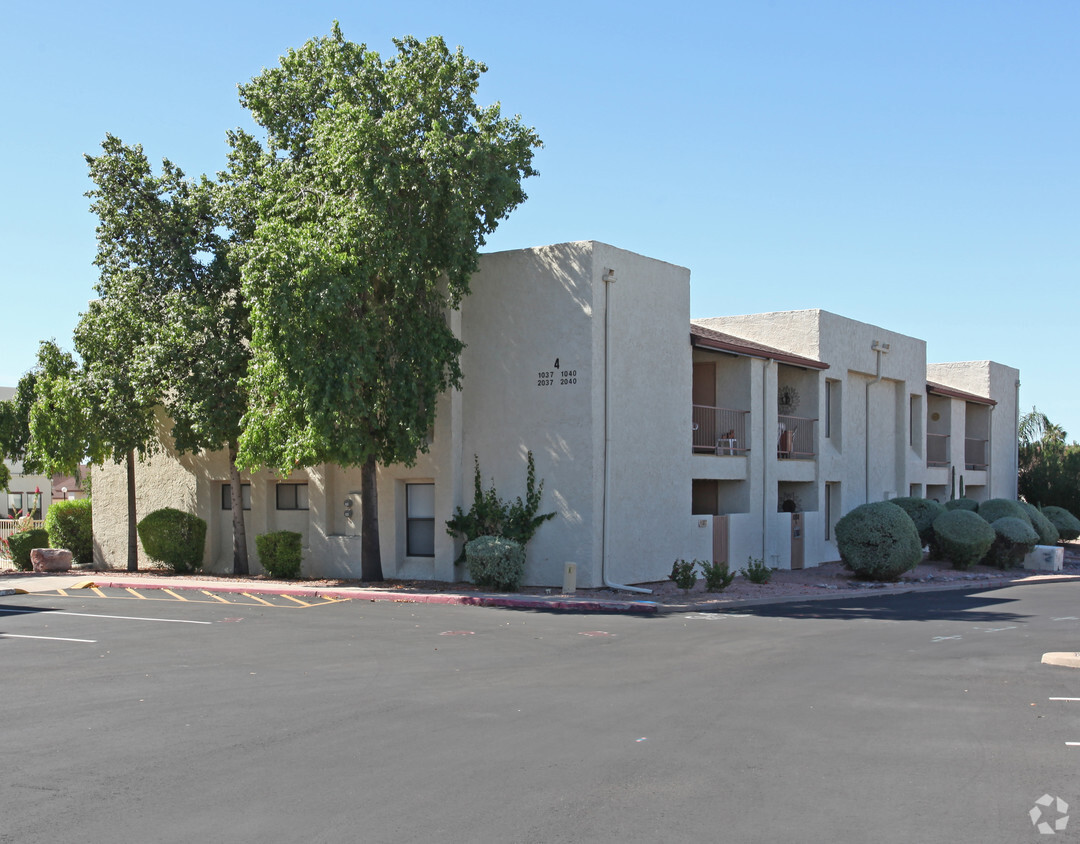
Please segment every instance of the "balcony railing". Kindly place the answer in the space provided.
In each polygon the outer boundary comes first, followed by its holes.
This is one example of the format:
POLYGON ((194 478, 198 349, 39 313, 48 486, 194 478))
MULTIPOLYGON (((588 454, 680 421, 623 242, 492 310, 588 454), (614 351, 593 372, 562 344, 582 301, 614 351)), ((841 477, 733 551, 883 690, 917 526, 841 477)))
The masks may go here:
POLYGON ((946 467, 950 464, 949 457, 949 435, 941 434, 927 433, 926 438, 926 465, 929 467, 946 467))
POLYGON ((815 449, 814 426, 816 419, 791 416, 778 416, 777 449, 777 457, 781 459, 811 459, 815 457, 815 449))
POLYGON ((716 407, 692 405, 692 434, 693 452, 698 453, 707 453, 723 456, 743 455, 750 450, 747 435, 747 422, 750 412, 716 407))
POLYGON ((984 470, 989 466, 988 453, 988 440, 984 439, 970 438, 965 438, 965 467, 969 470, 984 470))

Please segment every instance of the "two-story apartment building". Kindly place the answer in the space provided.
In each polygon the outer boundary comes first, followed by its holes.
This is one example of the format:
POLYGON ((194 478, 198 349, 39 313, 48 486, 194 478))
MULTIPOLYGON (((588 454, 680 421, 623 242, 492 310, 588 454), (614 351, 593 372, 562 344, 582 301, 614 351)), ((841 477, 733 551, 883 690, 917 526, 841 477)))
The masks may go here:
MULTIPOLYGON (((447 319, 464 342, 462 389, 441 396, 429 449, 413 466, 380 466, 378 484, 383 567, 387 577, 456 580, 465 574, 454 562, 461 545, 444 530, 455 509, 471 503, 474 458, 505 499, 523 494, 528 452, 544 485, 543 510, 556 512, 529 544, 526 583, 557 586, 567 562, 577 563, 580 586, 635 584, 665 579, 675 558, 714 557, 741 567, 750 555, 784 568, 837 559, 832 533, 836 520, 857 503, 910 493, 946 496, 954 469, 965 479, 968 496, 1015 495, 1015 448, 1015 390, 999 395, 1016 371, 994 364, 954 364, 936 368, 929 388, 924 342, 818 310, 689 321, 689 270, 590 240, 485 255, 471 281, 472 295, 447 319), (927 465, 928 431, 948 434, 944 465, 927 465), (968 468, 964 447, 981 436, 986 441, 981 468, 968 468)), ((276 529, 298 530, 305 539, 305 574, 356 578, 360 571, 359 469, 320 465, 284 477, 267 470, 246 476, 244 508, 248 537, 276 529)), ((164 505, 189 509, 208 521, 207 568, 226 571, 231 561, 231 520, 224 455, 178 455, 164 438, 166 448, 137 467, 139 517, 164 505)), ((95 540, 99 562, 123 566, 125 550, 125 477, 120 467, 105 466, 94 474, 95 540)))

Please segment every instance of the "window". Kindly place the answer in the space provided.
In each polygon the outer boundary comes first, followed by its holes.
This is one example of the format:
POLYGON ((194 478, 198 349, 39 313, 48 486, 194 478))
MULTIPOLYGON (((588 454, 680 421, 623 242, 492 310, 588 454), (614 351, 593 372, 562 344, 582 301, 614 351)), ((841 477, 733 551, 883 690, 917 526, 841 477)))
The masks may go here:
POLYGON ((278 484, 276 490, 276 510, 308 510, 308 483, 294 483, 292 484, 278 484))
POLYGON ((406 488, 406 556, 434 557, 435 523, 434 483, 407 483, 406 488))
POLYGON ((23 507, 23 493, 12 493, 8 492, 8 507, 10 512, 14 517, 23 507))
POLYGON ((840 448, 840 435, 841 413, 840 409, 841 393, 841 383, 836 380, 825 380, 824 434, 825 438, 832 440, 835 447, 840 448))
MULTIPOLYGON (((221 509, 227 511, 231 511, 231 489, 230 484, 226 483, 221 486, 221 509)), ((242 509, 246 511, 251 510, 251 485, 248 483, 241 484, 242 509)))

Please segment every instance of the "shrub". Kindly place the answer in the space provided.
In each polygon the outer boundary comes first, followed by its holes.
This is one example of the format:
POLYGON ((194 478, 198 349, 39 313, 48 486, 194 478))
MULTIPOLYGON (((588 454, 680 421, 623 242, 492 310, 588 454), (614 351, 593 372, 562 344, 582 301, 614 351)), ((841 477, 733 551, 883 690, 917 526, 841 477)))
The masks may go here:
POLYGON ((202 566, 206 533, 206 522, 197 516, 172 508, 165 508, 151 512, 137 524, 138 535, 147 556, 179 574, 191 573, 202 566))
POLYGON ((934 523, 935 540, 944 558, 949 561, 958 569, 965 569, 979 562, 988 552, 996 537, 994 529, 974 511, 954 509, 940 516, 934 523))
POLYGON ((89 499, 57 501, 51 504, 47 510, 44 526, 48 534, 51 547, 71 550, 74 561, 79 564, 93 563, 92 505, 89 499))
POLYGON ((1051 546, 1056 545, 1060 537, 1057 529, 1051 521, 1035 506, 1027 502, 1019 502, 1025 511, 1032 526, 1038 535, 1039 544, 1051 546))
POLYGON ((744 577, 751 582, 760 585, 764 585, 770 582, 774 570, 766 566, 763 559, 750 557, 747 566, 740 570, 744 577))
POLYGON ((993 522, 991 526, 996 536, 986 558, 988 564, 1004 569, 1020 564, 1025 556, 1033 550, 1039 539, 1037 532, 1027 521, 1006 515, 993 522))
POLYGON ((981 502, 978 506, 977 513, 990 524, 1003 517, 1018 518, 1030 524, 1030 520, 1022 505, 1016 500, 1001 498, 994 498, 981 502))
POLYGON ((1080 537, 1080 521, 1069 511, 1064 508, 1055 506, 1047 506, 1042 509, 1042 513, 1046 516, 1057 529, 1062 540, 1067 541, 1080 537))
MULTIPOLYGON (((524 501, 519 495, 513 503, 502 501, 493 484, 488 490, 483 489, 478 457, 474 454, 474 501, 468 514, 457 506, 454 516, 446 522, 448 534, 453 537, 462 536, 467 542, 482 536, 501 536, 515 541, 525 546, 544 521, 554 518, 555 512, 538 515, 543 489, 543 480, 537 486, 533 454, 529 451, 527 457, 526 495, 524 501)), ((464 548, 455 563, 463 562, 466 556, 464 548)))
POLYGON ((922 559, 922 543, 914 522, 903 508, 889 501, 865 503, 853 509, 837 522, 835 532, 838 549, 844 566, 861 579, 888 581, 896 581, 906 572, 915 568, 922 559))
POLYGON ((13 563, 16 569, 22 571, 28 571, 32 570, 30 555, 32 550, 38 548, 49 548, 48 532, 41 528, 33 528, 14 533, 7 539, 13 563))
POLYGON ((483 588, 499 591, 516 591, 520 586, 524 578, 525 558, 524 546, 519 542, 501 537, 491 536, 482 536, 465 543, 465 555, 468 572, 474 583, 483 588))
POLYGON ((945 507, 938 502, 931 499, 908 497, 898 497, 889 501, 904 510, 913 521, 918 532, 920 540, 923 546, 929 545, 933 540, 933 533, 932 524, 935 518, 945 512, 945 507))
POLYGON ((735 577, 735 572, 729 572, 728 562, 694 561, 700 564, 705 581, 705 587, 707 592, 721 592, 729 586, 735 577))
POLYGON ((962 497, 961 498, 950 500, 943 505, 948 511, 957 510, 963 510, 977 512, 979 505, 977 501, 962 497))
POLYGON ((686 592, 688 592, 696 585, 697 577, 695 569, 696 565, 696 561, 688 562, 682 558, 674 562, 669 577, 675 584, 686 592))
POLYGON ((260 563, 268 575, 273 578, 294 579, 300 577, 302 552, 302 536, 299 532, 283 530, 255 536, 256 546, 260 563))

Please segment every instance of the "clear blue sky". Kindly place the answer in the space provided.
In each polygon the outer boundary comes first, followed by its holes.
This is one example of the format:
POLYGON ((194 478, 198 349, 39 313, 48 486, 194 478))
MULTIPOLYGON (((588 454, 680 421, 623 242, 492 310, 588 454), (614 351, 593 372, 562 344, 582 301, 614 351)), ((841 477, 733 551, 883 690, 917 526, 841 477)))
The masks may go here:
POLYGON ((438 34, 489 65, 479 96, 525 118, 545 139, 527 201, 490 239, 489 249, 506 249, 593 238, 692 269, 692 317, 818 307, 925 339, 930 361, 991 359, 1021 368, 1023 409, 1035 405, 1080 440, 1076 306, 1080 265, 1080 4, 1073 0, 872 3, 792 0, 656 4, 579 0, 524 4, 450 0, 334 3, 310 2, 63 3, 10 5, 0 35, 0 74, 6 118, 0 137, 0 283, 3 293, 1 384, 13 384, 34 362, 38 341, 52 336, 69 349, 72 329, 93 292, 94 219, 88 211, 85 153, 96 153, 107 131, 144 147, 154 162, 168 156, 192 176, 223 165, 225 129, 248 124, 234 87, 340 19, 346 37, 388 54, 393 36, 438 34))

